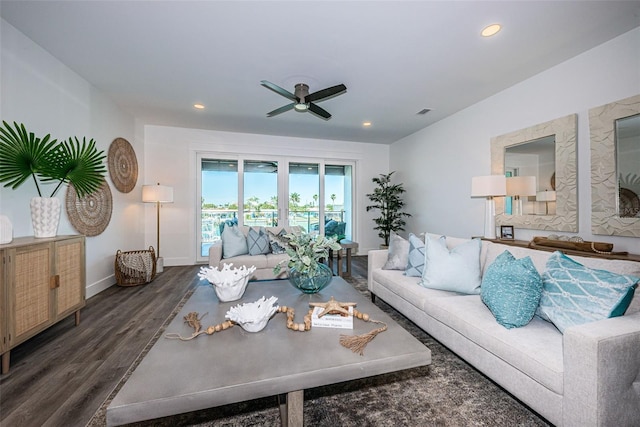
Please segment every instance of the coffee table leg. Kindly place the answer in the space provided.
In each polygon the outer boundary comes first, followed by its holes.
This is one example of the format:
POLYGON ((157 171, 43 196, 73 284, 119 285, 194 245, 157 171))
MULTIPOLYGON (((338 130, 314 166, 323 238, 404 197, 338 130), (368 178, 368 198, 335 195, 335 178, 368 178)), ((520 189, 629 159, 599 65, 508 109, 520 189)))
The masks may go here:
POLYGON ((303 416, 304 394, 303 390, 288 392, 286 395, 278 395, 278 399, 280 412, 281 424, 284 427, 303 427, 303 416))

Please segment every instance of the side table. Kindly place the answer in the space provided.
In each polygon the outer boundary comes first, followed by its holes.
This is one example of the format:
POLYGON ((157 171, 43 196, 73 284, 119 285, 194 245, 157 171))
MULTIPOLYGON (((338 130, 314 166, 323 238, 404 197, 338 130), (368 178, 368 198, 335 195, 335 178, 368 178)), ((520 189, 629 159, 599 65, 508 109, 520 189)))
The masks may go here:
MULTIPOLYGON (((342 250, 337 251, 337 276, 351 276, 351 261, 352 249, 358 249, 358 242, 353 242, 349 240, 343 239, 338 243, 342 246, 342 250), (343 250, 346 254, 346 269, 343 270, 343 250)), ((333 250, 329 250, 329 267, 333 272, 333 250)))

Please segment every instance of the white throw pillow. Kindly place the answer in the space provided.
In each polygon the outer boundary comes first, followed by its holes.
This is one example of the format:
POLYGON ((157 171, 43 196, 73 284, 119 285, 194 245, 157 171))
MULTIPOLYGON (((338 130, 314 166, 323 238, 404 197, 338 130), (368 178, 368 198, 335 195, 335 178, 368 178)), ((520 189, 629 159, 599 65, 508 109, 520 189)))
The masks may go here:
POLYGON ((425 242, 425 266, 420 284, 427 288, 437 289, 457 292, 465 294, 480 294, 481 276, 480 261, 481 243, 480 239, 473 239, 458 245, 449 251, 443 238, 436 240, 427 235, 425 242))
POLYGON ((409 248, 409 241, 392 231, 391 233, 389 245, 387 262, 385 264, 382 268, 384 270, 405 270, 408 264, 409 248))

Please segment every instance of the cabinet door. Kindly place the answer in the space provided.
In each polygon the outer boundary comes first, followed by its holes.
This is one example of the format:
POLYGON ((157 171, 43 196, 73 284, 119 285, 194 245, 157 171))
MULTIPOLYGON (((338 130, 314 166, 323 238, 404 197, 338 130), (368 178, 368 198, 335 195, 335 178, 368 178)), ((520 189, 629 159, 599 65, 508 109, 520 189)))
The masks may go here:
POLYGON ((10 302, 9 321, 9 335, 10 345, 14 346, 42 330, 52 323, 52 304, 50 282, 52 275, 52 244, 45 243, 11 249, 7 252, 9 256, 8 271, 8 298, 10 302))
POLYGON ((0 249, 0 353, 4 353, 5 350, 8 346, 7 326, 8 306, 6 297, 5 284, 5 251, 0 249))
POLYGON ((56 319, 62 318, 84 306, 85 300, 85 292, 86 286, 85 282, 84 259, 84 237, 75 238, 59 241, 55 243, 55 272, 57 276, 57 287, 55 295, 56 319))

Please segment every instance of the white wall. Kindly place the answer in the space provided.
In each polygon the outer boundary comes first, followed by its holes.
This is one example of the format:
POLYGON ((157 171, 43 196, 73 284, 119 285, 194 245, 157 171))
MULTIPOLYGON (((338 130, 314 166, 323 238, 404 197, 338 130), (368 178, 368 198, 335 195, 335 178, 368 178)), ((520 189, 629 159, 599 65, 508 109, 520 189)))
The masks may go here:
MULTIPOLYGON (((92 138, 96 140, 98 148, 107 152, 111 141, 117 137, 124 137, 136 148, 141 178, 143 170, 143 142, 136 133, 134 118, 120 110, 94 87, 2 19, 1 24, 0 90, 0 116, 4 121, 23 123, 28 130, 40 137, 50 133, 53 139, 67 139, 71 136, 92 138)), ((113 203, 113 211, 109 226, 100 236, 86 238, 87 297, 91 296, 115 283, 113 261, 117 250, 139 249, 143 247, 142 206, 140 202, 140 179, 135 189, 127 194, 120 193, 113 185, 107 174, 107 180, 111 188, 113 203)), ((38 195, 34 185, 30 180, 16 190, 0 187, 0 213, 8 216, 13 224, 15 237, 33 235, 30 218, 29 199, 38 195)), ((78 234, 63 211, 58 234, 78 234)), ((64 204, 66 189, 58 192, 56 196, 64 204)), ((53 190, 53 186, 47 186, 48 193, 53 190)))
MULTIPOLYGON (((405 183, 407 191, 407 210, 414 215, 408 222, 407 231, 428 231, 461 237, 483 235, 484 200, 470 198, 470 183, 473 176, 490 174, 490 138, 571 114, 578 113, 578 169, 579 235, 586 240, 614 242, 614 249, 640 253, 640 239, 627 237, 596 236, 591 234, 590 144, 588 122, 588 109, 640 93, 640 27, 636 29, 533 77, 401 140, 392 145, 390 155, 390 170, 398 170, 396 179, 405 183)), ((529 240, 535 235, 547 235, 551 232, 515 229, 515 239, 529 240)))
MULTIPOLYGON (((156 126, 145 126, 145 167, 144 184, 153 184, 157 182, 174 187, 174 203, 161 206, 161 253, 167 266, 193 264, 197 255, 196 207, 200 200, 197 190, 196 156, 198 152, 225 154, 249 154, 271 156, 275 153, 295 157, 314 157, 337 160, 355 160, 355 189, 357 197, 355 210, 358 222, 352 238, 359 243, 359 253, 364 254, 370 249, 377 248, 381 242, 372 228, 374 213, 364 211, 368 201, 365 194, 373 191, 372 178, 388 171, 389 157, 389 146, 385 145, 249 134, 156 126)), ((146 235, 145 246, 156 246, 156 210, 154 205, 147 205, 145 215, 146 235)))

